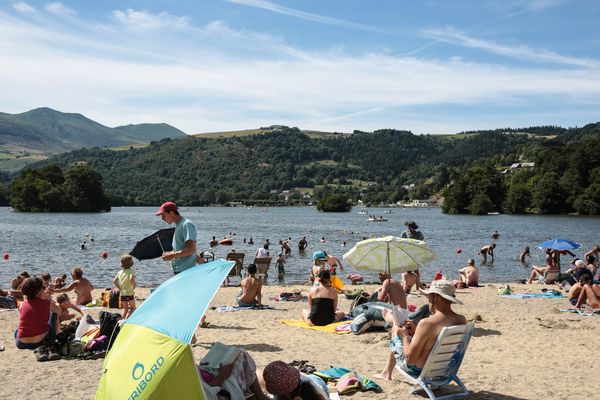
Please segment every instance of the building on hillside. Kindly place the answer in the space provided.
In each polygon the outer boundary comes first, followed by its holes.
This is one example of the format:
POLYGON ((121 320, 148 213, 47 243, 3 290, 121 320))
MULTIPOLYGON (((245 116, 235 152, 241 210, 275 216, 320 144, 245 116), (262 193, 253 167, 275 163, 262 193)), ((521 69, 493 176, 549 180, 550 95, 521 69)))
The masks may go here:
POLYGON ((436 203, 435 200, 423 200, 415 199, 410 202, 406 202, 404 203, 398 202, 398 205, 400 205, 404 207, 425 208, 435 206, 436 203))

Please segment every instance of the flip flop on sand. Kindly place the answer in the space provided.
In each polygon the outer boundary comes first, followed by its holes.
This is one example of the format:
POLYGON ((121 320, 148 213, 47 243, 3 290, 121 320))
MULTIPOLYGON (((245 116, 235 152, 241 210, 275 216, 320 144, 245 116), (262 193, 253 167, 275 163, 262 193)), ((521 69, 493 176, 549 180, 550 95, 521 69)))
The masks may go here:
POLYGON ((210 324, 210 322, 204 322, 199 326, 202 328, 208 328, 210 324))

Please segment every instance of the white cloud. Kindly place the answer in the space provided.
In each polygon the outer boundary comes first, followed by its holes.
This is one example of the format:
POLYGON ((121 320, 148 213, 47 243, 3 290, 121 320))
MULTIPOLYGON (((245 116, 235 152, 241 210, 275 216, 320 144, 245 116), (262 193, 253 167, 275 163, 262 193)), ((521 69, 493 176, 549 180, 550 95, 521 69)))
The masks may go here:
POLYGON ((167 12, 162 12, 158 14, 153 14, 146 11, 140 11, 132 9, 128 9, 124 11, 120 10, 115 10, 113 13, 113 17, 121 24, 129 29, 137 31, 150 31, 167 29, 170 30, 178 30, 187 28, 189 25, 189 18, 174 16, 167 12))
POLYGON ((17 2, 12 4, 13 9, 14 9, 18 12, 25 14, 32 14, 36 12, 36 9, 27 3, 22 1, 21 2, 17 2))
POLYGON ((537 49, 533 49, 524 45, 509 46, 503 45, 490 41, 470 37, 463 33, 450 28, 442 30, 427 30, 423 32, 424 36, 443 42, 450 43, 461 46, 480 49, 492 53, 515 59, 531 61, 537 63, 550 63, 570 65, 585 67, 598 67, 598 61, 577 57, 572 57, 566 56, 550 51, 537 49))
MULTIPOLYGON (((424 132, 440 129, 443 123, 436 114, 436 107, 517 107, 531 104, 531 99, 554 99, 566 109, 577 109, 581 103, 596 111, 600 105, 600 69, 596 67, 582 68, 574 63, 563 63, 562 69, 542 67, 522 68, 471 62, 463 58, 431 59, 377 53, 373 54, 345 55, 338 47, 329 52, 306 51, 290 46, 283 38, 232 29, 223 22, 216 21, 202 27, 191 26, 186 20, 185 32, 171 31, 172 35, 156 35, 149 41, 147 35, 130 35, 128 24, 103 27, 82 23, 75 26, 35 23, 0 12, 0 48, 3 52, 0 67, 0 85, 4 92, 16 95, 0 97, 0 112, 22 112, 35 107, 46 106, 69 112, 79 112, 101 123, 113 126, 138 122, 167 122, 190 133, 254 127, 280 123, 307 128, 342 131, 388 127, 424 132)), ((446 129, 462 130, 477 127, 494 127, 487 116, 469 115, 450 120, 446 129)), ((560 123, 554 119, 557 111, 539 109, 539 121, 547 123, 560 123)), ((494 114, 497 128, 513 121, 512 112, 494 114)), ((152 29, 172 30, 171 24, 151 23, 152 29)), ((581 109, 577 117, 589 121, 593 119, 581 109)))
POLYGON ((74 16, 77 14, 76 11, 63 5, 61 2, 54 2, 46 4, 45 9, 47 11, 58 16, 65 18, 69 18, 74 16))

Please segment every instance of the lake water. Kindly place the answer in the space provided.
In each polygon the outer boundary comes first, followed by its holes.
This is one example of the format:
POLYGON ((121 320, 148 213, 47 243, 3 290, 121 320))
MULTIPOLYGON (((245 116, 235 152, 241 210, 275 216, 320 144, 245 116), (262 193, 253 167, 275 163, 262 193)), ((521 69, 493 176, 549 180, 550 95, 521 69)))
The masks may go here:
MULTIPOLYGON (((384 214, 384 209, 370 209, 371 214, 384 215, 389 222, 367 222, 367 216, 357 214, 360 209, 355 208, 349 213, 321 213, 310 207, 286 208, 235 208, 219 207, 201 208, 191 207, 182 209, 182 215, 194 222, 198 233, 198 248, 205 251, 213 235, 221 239, 230 232, 235 233, 233 246, 219 246, 213 251, 217 257, 223 257, 232 249, 246 253, 245 265, 252 260, 256 249, 268 238, 272 244, 270 251, 273 256, 279 251, 278 240, 292 238, 292 255, 287 257, 286 274, 282 284, 306 283, 312 263, 310 256, 318 249, 340 257, 356 242, 372 235, 400 235, 407 220, 416 221, 430 246, 438 256, 434 262, 422 268, 423 281, 431 280, 436 271, 441 270, 452 279, 457 278, 456 270, 464 266, 468 258, 475 257, 479 247, 494 242, 489 238, 494 229, 499 231, 494 263, 480 266, 481 282, 503 282, 527 277, 530 269, 520 265, 518 258, 523 246, 531 246, 532 263, 543 264, 543 253, 534 246, 550 238, 559 237, 571 239, 584 245, 583 249, 576 252, 580 257, 594 245, 599 244, 598 234, 600 219, 574 216, 522 216, 500 215, 491 216, 445 215, 438 209, 393 209, 392 214, 384 214), (309 245, 305 255, 298 254, 296 242, 306 235, 309 245), (243 237, 254 239, 255 245, 243 244, 243 237), (343 241, 347 241, 347 247, 341 247, 343 241), (320 242, 320 237, 325 237, 325 243, 320 242)), ((54 214, 13 212, 8 208, 0 208, 0 252, 10 254, 9 260, 0 260, 0 287, 6 288, 13 277, 23 269, 35 274, 50 272, 53 277, 70 271, 74 264, 83 267, 85 275, 98 287, 109 287, 119 267, 119 256, 130 251, 138 240, 166 226, 154 213, 155 207, 125 207, 113 209, 110 213, 79 214, 65 213, 54 214), (86 250, 80 250, 80 244, 85 240, 89 243, 86 250), (103 251, 108 253, 107 260, 102 258, 103 251)), ((136 262, 135 267, 139 286, 155 286, 172 276, 169 264, 158 259, 136 262)), ((270 271, 269 283, 278 283, 273 261, 270 271)), ((377 277, 372 273, 363 273, 367 281, 374 281, 377 277)), ((482 258, 476 258, 478 266, 482 258)))

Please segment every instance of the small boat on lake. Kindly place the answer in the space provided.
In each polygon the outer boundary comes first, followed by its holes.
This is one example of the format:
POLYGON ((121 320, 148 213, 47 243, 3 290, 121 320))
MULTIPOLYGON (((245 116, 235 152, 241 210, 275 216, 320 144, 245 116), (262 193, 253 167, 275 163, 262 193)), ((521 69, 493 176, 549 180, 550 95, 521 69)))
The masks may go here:
POLYGON ((360 215, 368 215, 368 210, 362 210, 357 213, 360 215))
POLYGON ((382 217, 384 216, 372 216, 366 221, 371 222, 387 222, 388 220, 389 219, 382 217))

